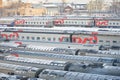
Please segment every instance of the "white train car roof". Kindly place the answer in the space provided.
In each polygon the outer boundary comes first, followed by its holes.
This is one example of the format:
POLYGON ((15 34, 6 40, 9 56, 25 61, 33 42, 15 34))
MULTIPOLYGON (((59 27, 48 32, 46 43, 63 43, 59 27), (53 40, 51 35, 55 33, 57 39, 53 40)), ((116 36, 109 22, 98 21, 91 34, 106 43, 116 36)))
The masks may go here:
POLYGON ((23 29, 24 31, 24 29, 28 30, 26 29, 31 30, 35 30, 39 29, 46 30, 62 30, 62 31, 66 30, 75 31, 80 31, 78 30, 82 31, 80 30, 89 31, 101 31, 99 30, 103 31, 101 30, 112 31, 117 30, 119 29, 111 28, 94 28, 96 27, 92 28, 80 27, 73 27, 75 26, 71 27, 67 27, 63 26, 65 27, 54 27, 50 28, 42 27, 0 27, 2 30, 2 28, 5 29, 23 29))
POLYGON ((68 30, 73 31, 80 31, 78 30, 82 31, 80 30, 89 31, 97 31, 99 29, 97 28, 90 28, 76 27, 54 27, 50 28, 40 27, 0 27, 0 28, 9 29, 21 29, 25 30, 23 29, 30 30, 36 30, 40 29, 45 30, 59 30, 63 31, 67 30, 70 31, 68 30))
POLYGON ((64 61, 58 61, 50 60, 36 59, 26 58, 20 57, 6 56, 6 60, 15 61, 19 62, 32 63, 44 65, 54 65, 59 64, 58 66, 66 66, 64 65, 68 62, 64 61), (54 64, 54 63, 55 63, 56 64, 54 64))
POLYGON ((39 75, 40 78, 45 78, 46 79, 50 78, 50 80, 54 80, 52 79, 59 80, 120 80, 120 77, 118 76, 103 75, 93 74, 84 73, 74 72, 70 72, 66 71, 54 70, 46 69, 42 71, 39 75))
POLYGON ((0 27, 0 29, 2 29, 6 30, 7 28, 7 31, 19 31, 19 30, 23 32, 43 32, 48 33, 46 32, 50 33, 48 32, 53 33, 69 33, 67 34, 72 33, 77 34, 81 33, 86 34, 91 34, 93 32, 97 32, 98 34, 111 35, 120 35, 120 30, 119 29, 109 28, 92 28, 78 27, 54 27, 50 28, 40 27, 0 27))
POLYGON ((11 20, 15 20, 15 18, 13 17, 1 17, 0 20, 8 20, 6 21, 11 20))
POLYGON ((31 45, 27 45, 26 48, 28 49, 32 49, 45 51, 48 50, 48 51, 52 51, 57 47, 54 47, 42 46, 31 45))
POLYGON ((100 63, 98 62, 103 63, 111 63, 115 62, 116 63, 120 63, 115 61, 118 59, 114 58, 102 57, 97 57, 83 56, 69 55, 60 54, 56 54, 50 53, 50 54, 43 52, 34 52, 28 51, 24 51, 16 50, 18 51, 13 51, 19 54, 24 54, 35 55, 45 57, 52 58, 57 59, 55 58, 60 59, 67 60, 80 61, 85 61, 92 62, 96 62, 100 63))
POLYGON ((39 68, 34 67, 24 66, 12 64, 4 63, 0 63, 0 68, 5 68, 13 70, 17 70, 20 69, 18 70, 22 69, 20 70, 24 69, 28 70, 33 69, 37 71, 39 68))
POLYGON ((0 46, 7 47, 17 47, 21 44, 19 44, 12 42, 2 42, 1 44, 0 42, 0 46))

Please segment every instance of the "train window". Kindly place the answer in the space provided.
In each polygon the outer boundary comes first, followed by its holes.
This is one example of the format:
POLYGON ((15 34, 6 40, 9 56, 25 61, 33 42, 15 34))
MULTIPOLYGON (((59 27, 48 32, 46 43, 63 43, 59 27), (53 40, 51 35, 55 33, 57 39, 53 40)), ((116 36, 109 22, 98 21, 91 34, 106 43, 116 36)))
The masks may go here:
POLYGON ((50 75, 57 76, 56 72, 55 74, 54 72, 54 71, 50 73, 50 75))
POLYGON ((106 41, 106 46, 110 46, 110 41, 106 41))
POLYGON ((51 41, 51 38, 47 38, 48 41, 51 41))
POLYGON ((45 37, 42 37, 42 40, 45 40, 45 37))
POLYGON ((39 24, 39 22, 36 23, 39 24))
POLYGON ((27 22, 27 24, 30 24, 30 22, 27 22))
POLYGON ((27 36, 27 40, 29 40, 29 36, 27 36))
POLYGON ((108 43, 111 41, 106 41, 108 43))
POLYGON ((117 41, 113 41, 113 43, 117 43, 117 41))
POLYGON ((63 64, 58 64, 58 66, 63 66, 63 64))
POLYGON ((115 23, 118 25, 119 25, 119 23, 115 23))
POLYGON ((108 23, 111 25, 113 23, 108 23))
POLYGON ((53 38, 53 41, 57 40, 55 39, 57 38, 53 38))
POLYGON ((62 40, 60 39, 62 38, 58 38, 58 41, 62 40))
POLYGON ((115 23, 112 24, 115 25, 115 23))
POLYGON ((24 39, 24 36, 22 36, 22 39, 24 39))
POLYGON ((65 37, 62 41, 63 42, 69 42, 69 38, 65 37))
POLYGON ((44 71, 44 72, 41 73, 43 74, 48 74, 49 72, 48 71, 44 71))
POLYGON ((37 40, 40 40, 40 37, 37 37, 37 40))
POLYGON ((99 42, 103 42, 103 40, 99 40, 99 42))
POLYGON ((58 64, 56 63, 54 63, 54 66, 58 66, 58 64))
POLYGON ((32 37, 31 36, 32 40, 36 39, 33 37, 32 37))
POLYGON ((65 23, 67 24, 69 22, 66 21, 65 23))

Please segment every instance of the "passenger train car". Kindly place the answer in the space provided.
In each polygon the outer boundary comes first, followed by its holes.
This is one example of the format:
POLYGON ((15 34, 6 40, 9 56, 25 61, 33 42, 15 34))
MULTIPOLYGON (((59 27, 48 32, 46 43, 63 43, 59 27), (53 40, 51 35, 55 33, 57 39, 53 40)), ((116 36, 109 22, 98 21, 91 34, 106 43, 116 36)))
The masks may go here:
POLYGON ((34 77, 38 77, 38 76, 41 72, 42 71, 45 69, 48 69, 61 70, 60 72, 65 71, 79 72, 86 73, 91 73, 91 75, 94 74, 98 75, 99 74, 104 75, 117 76, 115 77, 120 76, 120 72, 117 70, 120 70, 120 68, 116 66, 102 66, 101 64, 97 64, 87 63, 71 62, 72 63, 65 61, 60 61, 46 60, 34 59, 19 57, 7 56, 3 58, 5 59, 3 60, 7 60, 7 62, 12 61, 10 64, 6 63, 0 63, 0 70, 2 69, 5 71, 2 71, 3 73, 16 74, 24 76, 34 77), (18 63, 20 64, 18 65, 17 63, 15 66, 15 62, 18 63), (26 63, 27 65, 27 66, 25 65, 26 63), (29 67, 28 65, 29 63, 29 67), (33 65, 34 63, 34 67, 33 65))
POLYGON ((22 16, 24 17, 20 16, 22 17, 17 17, 9 18, 11 17, 5 18, 1 18, 0 21, 0 25, 15 26, 21 26, 25 27, 29 26, 30 28, 30 26, 37 27, 49 27, 58 26, 62 27, 66 26, 70 27, 71 26, 78 27, 82 26, 83 27, 106 27, 104 28, 108 27, 106 28, 110 27, 115 28, 120 28, 120 18, 109 17, 105 18, 95 17, 90 17, 74 16, 33 16, 35 17, 31 16, 22 16))
POLYGON ((14 22, 15 18, 11 17, 6 17, 4 18, 0 18, 0 27, 5 27, 10 26, 14 26, 14 22))
POLYGON ((43 70, 40 74, 39 77, 44 79, 53 80, 119 80, 120 79, 119 75, 118 77, 116 76, 103 75, 93 74, 79 73, 75 72, 61 71, 57 70, 53 70, 45 69, 47 70, 43 70))
POLYGON ((119 49, 120 41, 120 33, 119 29, 107 29, 91 28, 74 28, 76 27, 70 28, 66 27, 62 28, 61 27, 47 28, 42 28, 20 27, 8 27, 3 31, 1 32, 1 36, 7 40, 10 40, 21 41, 27 44, 32 44, 32 43, 36 45, 45 45, 49 46, 65 48, 82 49, 95 49, 97 50, 101 48, 105 48, 118 47, 119 49))

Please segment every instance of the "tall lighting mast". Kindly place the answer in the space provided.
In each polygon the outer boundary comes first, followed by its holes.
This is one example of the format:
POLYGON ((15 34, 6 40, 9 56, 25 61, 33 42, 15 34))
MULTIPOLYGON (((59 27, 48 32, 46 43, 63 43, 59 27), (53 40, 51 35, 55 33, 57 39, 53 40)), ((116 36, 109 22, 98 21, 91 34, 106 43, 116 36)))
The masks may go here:
POLYGON ((60 8, 60 13, 63 14, 64 13, 64 9, 66 4, 66 0, 61 0, 62 2, 62 4, 60 8))
POLYGON ((112 5, 112 9, 113 13, 117 15, 118 16, 120 16, 120 0, 113 0, 112 5))

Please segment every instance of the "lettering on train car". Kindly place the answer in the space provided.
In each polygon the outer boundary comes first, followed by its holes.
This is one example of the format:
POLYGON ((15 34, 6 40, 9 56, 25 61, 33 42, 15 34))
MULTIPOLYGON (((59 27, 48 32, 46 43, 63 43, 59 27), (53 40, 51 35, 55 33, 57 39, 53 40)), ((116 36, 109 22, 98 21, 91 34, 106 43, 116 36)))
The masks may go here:
MULTIPOLYGON (((93 44, 97 44, 98 42, 98 37, 97 36, 85 37, 85 38, 73 36, 72 38, 72 42, 75 43, 87 44, 85 43, 93 44)), ((65 39, 69 38, 67 37, 62 36, 61 38, 60 36, 60 42, 64 42, 65 40, 65 39)))
POLYGON ((55 20, 54 23, 55 25, 64 24, 64 19, 58 19, 60 20, 55 20))
POLYGON ((96 26, 108 26, 108 20, 96 19, 95 22, 96 26))
POLYGON ((10 34, 7 34, 1 33, 1 36, 6 39, 10 39, 15 38, 13 39, 18 39, 19 35, 18 32, 14 32, 10 34))
POLYGON ((24 24, 25 22, 25 20, 21 19, 23 20, 15 20, 15 25, 24 24))
POLYGON ((19 54, 15 53, 11 53, 12 56, 19 57, 19 54))

